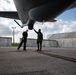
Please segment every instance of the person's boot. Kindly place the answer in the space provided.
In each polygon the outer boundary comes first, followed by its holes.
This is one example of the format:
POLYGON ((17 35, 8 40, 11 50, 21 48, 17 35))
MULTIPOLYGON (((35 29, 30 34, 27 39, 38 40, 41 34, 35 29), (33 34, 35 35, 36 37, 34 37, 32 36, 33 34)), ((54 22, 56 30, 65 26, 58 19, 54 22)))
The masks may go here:
POLYGON ((38 47, 37 51, 39 51, 39 45, 36 46, 38 47))
POLYGON ((23 50, 23 51, 27 51, 25 47, 23 50))
POLYGON ((42 46, 40 44, 40 50, 39 51, 43 50, 42 49, 42 46))
POLYGON ((19 48, 16 49, 19 51, 19 48))

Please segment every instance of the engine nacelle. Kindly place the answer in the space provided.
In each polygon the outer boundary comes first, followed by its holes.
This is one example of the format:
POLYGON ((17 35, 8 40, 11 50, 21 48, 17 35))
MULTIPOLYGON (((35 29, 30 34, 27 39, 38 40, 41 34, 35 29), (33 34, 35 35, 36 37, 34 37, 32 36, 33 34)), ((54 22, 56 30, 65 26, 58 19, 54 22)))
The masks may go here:
POLYGON ((50 0, 50 2, 42 5, 34 8, 29 11, 29 18, 33 20, 40 21, 42 22, 43 20, 47 21, 51 20, 55 18, 67 9, 76 2, 76 0, 60 0, 52 1, 50 0))

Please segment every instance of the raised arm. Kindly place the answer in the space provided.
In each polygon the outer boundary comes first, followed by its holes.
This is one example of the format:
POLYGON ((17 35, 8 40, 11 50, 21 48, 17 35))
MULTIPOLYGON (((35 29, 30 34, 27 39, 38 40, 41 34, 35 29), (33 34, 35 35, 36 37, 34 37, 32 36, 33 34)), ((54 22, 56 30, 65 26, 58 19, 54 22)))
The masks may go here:
POLYGON ((36 33, 38 33, 34 28, 33 28, 36 33))

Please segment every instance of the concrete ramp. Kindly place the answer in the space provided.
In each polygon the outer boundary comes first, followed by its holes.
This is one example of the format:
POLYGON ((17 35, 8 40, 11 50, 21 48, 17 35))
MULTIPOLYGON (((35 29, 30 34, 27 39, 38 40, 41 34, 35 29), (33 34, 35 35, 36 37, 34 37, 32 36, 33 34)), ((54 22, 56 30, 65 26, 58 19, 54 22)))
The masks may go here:
POLYGON ((20 52, 19 50, 18 52, 16 47, 0 47, 0 75, 76 75, 76 49, 74 48, 49 48, 43 47, 43 50, 41 51, 36 51, 36 47, 27 47, 27 51, 23 51, 21 47, 20 52))

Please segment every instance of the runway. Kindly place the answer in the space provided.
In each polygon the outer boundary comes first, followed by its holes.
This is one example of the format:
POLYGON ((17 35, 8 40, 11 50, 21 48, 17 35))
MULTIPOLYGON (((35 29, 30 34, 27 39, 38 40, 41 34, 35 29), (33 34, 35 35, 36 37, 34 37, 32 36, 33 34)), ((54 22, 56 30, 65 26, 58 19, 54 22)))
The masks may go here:
POLYGON ((19 50, 18 52, 16 47, 0 47, 0 75, 5 75, 3 74, 8 75, 76 75, 76 49, 74 48, 56 48, 50 47, 52 48, 46 48, 44 47, 42 51, 36 51, 36 47, 27 47, 27 51, 23 51, 21 47, 20 52, 19 50))

